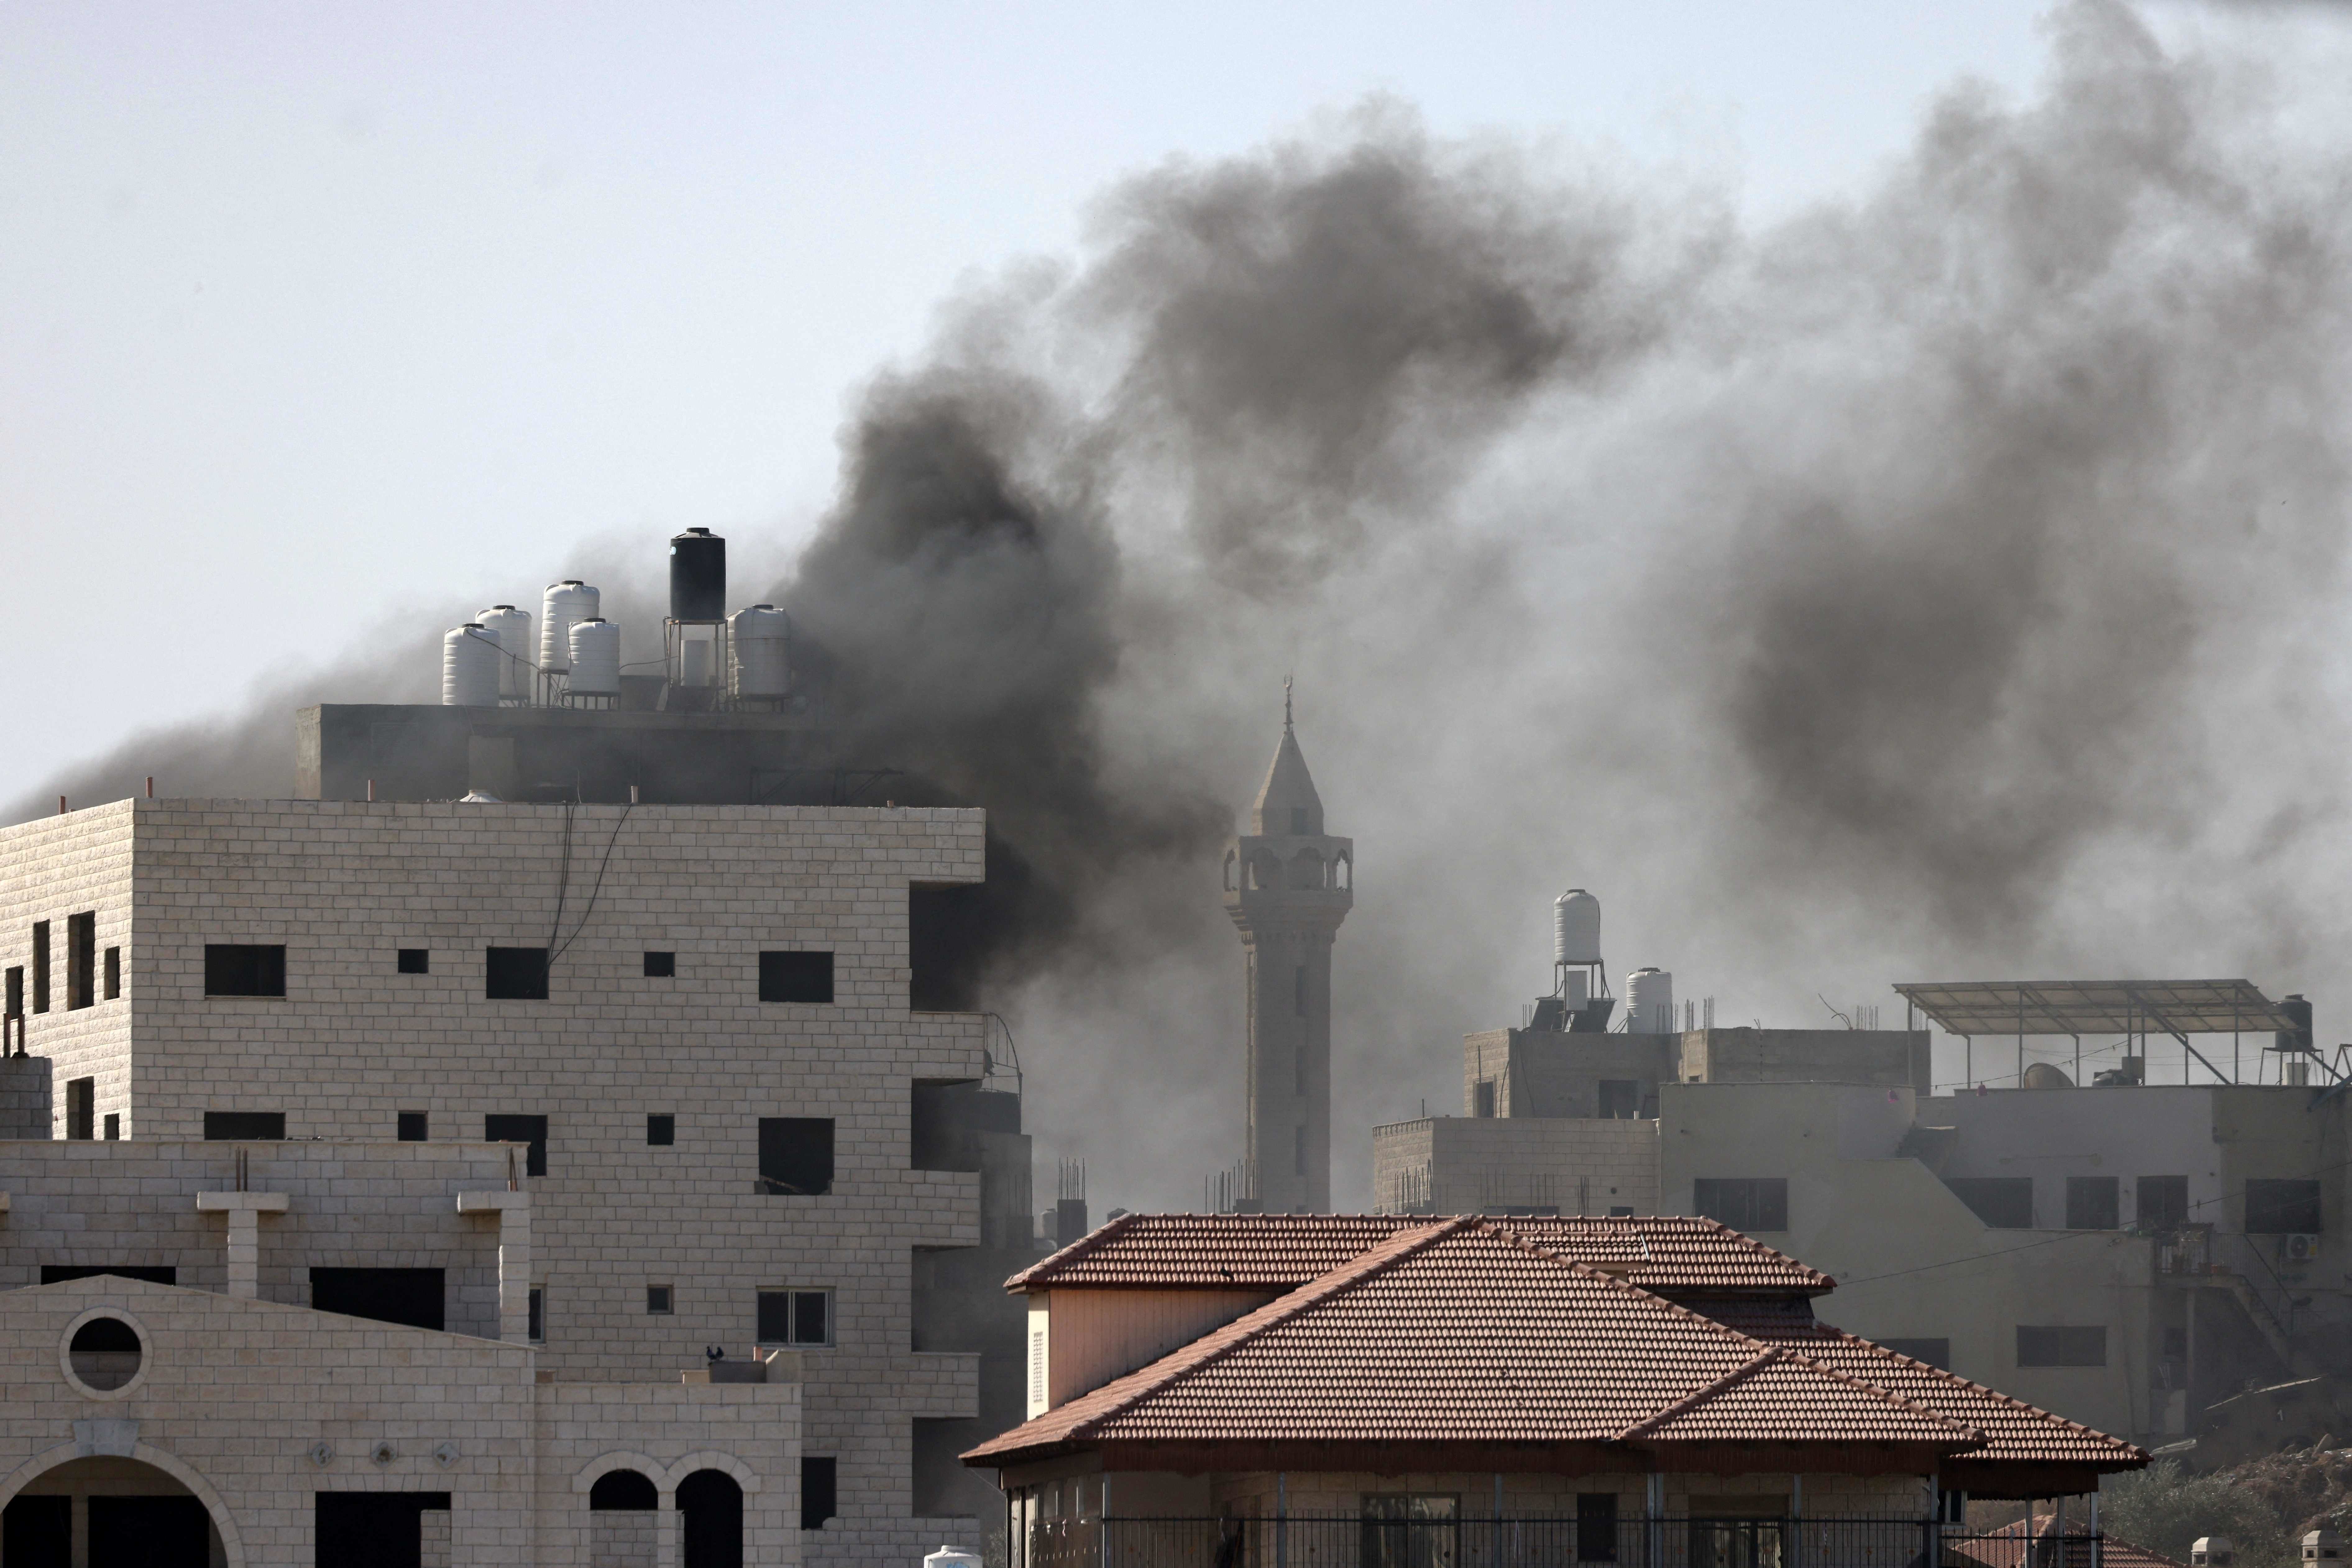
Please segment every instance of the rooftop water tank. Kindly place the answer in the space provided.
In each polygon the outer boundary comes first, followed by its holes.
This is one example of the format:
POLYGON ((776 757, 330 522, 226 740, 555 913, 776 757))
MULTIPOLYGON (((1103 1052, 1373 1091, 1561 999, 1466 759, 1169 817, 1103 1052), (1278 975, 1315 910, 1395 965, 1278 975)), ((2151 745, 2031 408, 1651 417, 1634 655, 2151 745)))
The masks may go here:
POLYGON ((725 619, 726 563, 725 540, 704 528, 689 528, 670 541, 670 616, 671 620, 713 622, 725 619))
POLYGON ((983 1559, 979 1556, 943 1543, 938 1552, 927 1555, 923 1560, 924 1568, 982 1568, 983 1559))
POLYGON ((787 694, 790 679, 789 651, 790 619, 784 612, 762 603, 738 612, 731 617, 732 694, 739 699, 781 699, 787 694))
POLYGON ((564 580, 547 587, 543 598, 539 661, 542 673, 564 673, 570 668, 570 632, 572 623, 600 615, 600 592, 578 580, 564 580))
POLYGON ((531 695, 531 674, 530 616, 509 605, 497 605, 478 616, 477 621, 498 637, 501 652, 499 693, 502 698, 528 700, 531 695))
POLYGON ((570 671, 567 685, 569 692, 576 696, 618 697, 620 690, 620 629, 616 623, 592 616, 574 623, 570 630, 570 671))
POLYGON ((1672 973, 1654 967, 1645 967, 1633 971, 1626 982, 1627 1032, 1641 1034, 1660 1034, 1675 1031, 1673 984, 1672 973))
POLYGON ((1555 963, 1572 965, 1598 964, 1601 962, 1600 943, 1601 908, 1596 898, 1582 889, 1570 889, 1555 901, 1555 963))
POLYGON ((444 705, 493 707, 498 706, 499 669, 502 660, 497 637, 478 623, 468 623, 444 634, 442 700, 444 705))

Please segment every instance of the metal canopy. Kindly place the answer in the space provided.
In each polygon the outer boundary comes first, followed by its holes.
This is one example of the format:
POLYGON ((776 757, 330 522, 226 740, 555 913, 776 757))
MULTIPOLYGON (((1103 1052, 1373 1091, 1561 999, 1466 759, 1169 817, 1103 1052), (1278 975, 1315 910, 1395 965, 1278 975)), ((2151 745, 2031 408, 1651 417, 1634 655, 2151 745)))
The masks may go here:
POLYGON ((2296 1030, 2302 1026, 2245 979, 2185 980, 1915 983, 1894 986, 1914 1006, 1949 1033, 1963 1036, 2126 1034, 2168 1034, 2186 1044, 2188 1035, 2296 1030))

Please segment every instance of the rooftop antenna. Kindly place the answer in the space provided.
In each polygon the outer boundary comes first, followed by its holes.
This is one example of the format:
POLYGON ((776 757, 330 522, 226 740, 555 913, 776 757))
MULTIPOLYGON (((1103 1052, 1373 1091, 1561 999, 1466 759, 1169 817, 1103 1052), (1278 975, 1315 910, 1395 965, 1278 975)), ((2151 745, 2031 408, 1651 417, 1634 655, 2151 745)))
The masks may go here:
POLYGON ((1284 685, 1285 696, 1285 728, 1286 732, 1293 729, 1293 680, 1291 676, 1286 673, 1284 685))

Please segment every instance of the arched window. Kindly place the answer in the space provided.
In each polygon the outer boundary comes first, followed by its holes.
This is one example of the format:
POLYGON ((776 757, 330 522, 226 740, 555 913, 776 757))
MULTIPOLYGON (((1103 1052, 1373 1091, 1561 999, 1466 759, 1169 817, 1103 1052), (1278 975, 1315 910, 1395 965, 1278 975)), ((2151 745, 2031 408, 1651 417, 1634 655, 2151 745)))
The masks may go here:
POLYGON ((742 1568, 742 1493, 737 1482, 723 1471, 705 1469, 687 1477, 677 1489, 677 1507, 682 1515, 683 1568, 742 1568))
POLYGON ((1301 889, 1319 889, 1325 886, 1325 872, 1323 860, 1315 851, 1308 849, 1300 851, 1291 863, 1289 887, 1301 889))
POLYGON ((616 1468, 599 1477, 592 1488, 589 1505, 592 1510, 652 1510, 657 1509, 658 1498, 656 1484, 637 1471, 616 1468))
POLYGON ((1352 884, 1352 862, 1350 858, 1343 853, 1333 863, 1333 885, 1337 889, 1350 890, 1352 884))
POLYGON ((1234 851, 1228 850, 1223 862, 1223 890, 1230 892, 1236 890, 1236 878, 1237 858, 1234 851))

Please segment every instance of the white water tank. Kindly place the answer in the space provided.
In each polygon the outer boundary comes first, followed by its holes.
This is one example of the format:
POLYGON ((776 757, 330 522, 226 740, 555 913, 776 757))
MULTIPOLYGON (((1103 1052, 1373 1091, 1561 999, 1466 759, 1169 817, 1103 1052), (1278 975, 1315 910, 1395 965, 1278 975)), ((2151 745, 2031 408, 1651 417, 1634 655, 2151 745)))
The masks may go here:
POLYGON ((1654 967, 1644 967, 1634 971, 1626 980, 1627 1031, 1641 1034, 1662 1034, 1675 1031, 1673 984, 1672 973, 1654 967))
POLYGON ((617 624, 592 616, 573 623, 570 630, 568 689, 572 695, 618 697, 620 690, 620 629, 617 624))
POLYGON ((1570 889, 1555 901, 1555 963, 1571 965, 1599 964, 1601 961, 1600 941, 1601 909, 1597 899, 1582 889, 1570 889))
POLYGON ((977 1555, 944 1543, 938 1552, 927 1555, 923 1560, 924 1568, 982 1568, 982 1559, 977 1555))
POLYGON ((529 699, 532 694, 530 616, 511 605, 498 605, 476 616, 478 624, 498 636, 501 651, 500 694, 502 698, 529 699))
POLYGON ((678 680, 680 685, 688 688, 702 688, 712 684, 713 641, 709 638, 682 636, 679 645, 679 659, 678 680))
POLYGON ((577 580, 565 580, 547 587, 543 598, 539 661, 542 672, 562 673, 570 668, 570 629, 575 622, 600 615, 600 595, 598 590, 577 580))
POLYGON ((790 619, 784 612, 763 603, 737 612, 730 619, 732 694, 738 698, 781 699, 787 694, 790 678, 789 658, 790 619))
POLYGON ((500 654, 497 637, 478 623, 470 623, 444 634, 442 700, 444 705, 493 707, 498 706, 500 654))

